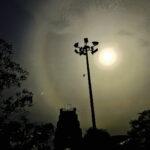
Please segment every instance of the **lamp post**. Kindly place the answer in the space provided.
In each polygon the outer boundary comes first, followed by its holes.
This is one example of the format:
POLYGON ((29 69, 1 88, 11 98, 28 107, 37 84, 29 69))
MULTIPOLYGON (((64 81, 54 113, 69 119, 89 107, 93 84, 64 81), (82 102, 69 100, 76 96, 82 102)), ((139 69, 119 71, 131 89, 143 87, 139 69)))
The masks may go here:
POLYGON ((94 104, 93 100, 92 87, 91 83, 90 70, 89 64, 88 53, 90 50, 91 54, 93 54, 98 51, 98 47, 96 50, 95 47, 96 46, 100 43, 96 41, 93 41, 92 44, 94 45, 90 46, 88 44, 88 38, 84 38, 84 46, 82 47, 79 46, 79 43, 75 43, 74 45, 75 49, 75 53, 79 54, 81 57, 81 55, 85 55, 86 57, 87 70, 88 78, 89 91, 90 101, 91 109, 92 121, 93 129, 96 129, 96 122, 95 117, 94 104))

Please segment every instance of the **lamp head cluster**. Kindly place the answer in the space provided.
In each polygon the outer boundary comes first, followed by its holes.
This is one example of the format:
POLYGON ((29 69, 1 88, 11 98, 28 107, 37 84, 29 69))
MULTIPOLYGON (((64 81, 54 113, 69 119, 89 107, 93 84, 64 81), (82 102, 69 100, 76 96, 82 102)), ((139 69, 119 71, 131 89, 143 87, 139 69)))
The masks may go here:
POLYGON ((95 45, 96 47, 99 43, 100 42, 94 41, 91 43, 94 45, 90 46, 86 44, 88 44, 88 38, 84 38, 84 46, 82 47, 79 46, 79 43, 75 43, 74 45, 75 49, 75 53, 76 53, 80 55, 87 55, 87 52, 90 51, 91 51, 91 54, 93 54, 98 51, 98 48, 95 49, 95 45))

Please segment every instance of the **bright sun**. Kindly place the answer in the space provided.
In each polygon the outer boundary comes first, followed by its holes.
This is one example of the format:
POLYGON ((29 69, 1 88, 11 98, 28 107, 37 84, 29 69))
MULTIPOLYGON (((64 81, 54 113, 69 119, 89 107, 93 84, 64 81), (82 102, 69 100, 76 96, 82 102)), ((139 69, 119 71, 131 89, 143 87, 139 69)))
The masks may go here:
POLYGON ((105 49, 101 51, 99 57, 100 62, 102 65, 109 66, 113 65, 116 61, 117 57, 117 55, 113 49, 105 49))

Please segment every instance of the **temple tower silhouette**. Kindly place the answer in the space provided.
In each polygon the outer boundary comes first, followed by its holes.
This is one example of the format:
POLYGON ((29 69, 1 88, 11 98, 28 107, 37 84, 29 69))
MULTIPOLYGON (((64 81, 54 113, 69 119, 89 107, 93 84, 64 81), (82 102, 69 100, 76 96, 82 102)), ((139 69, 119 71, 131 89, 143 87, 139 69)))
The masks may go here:
POLYGON ((61 108, 60 111, 59 119, 57 123, 57 127, 56 129, 54 142, 55 148, 55 150, 63 150, 68 149, 75 150, 80 149, 82 138, 82 132, 80 127, 80 123, 79 123, 77 114, 76 113, 76 108, 66 109, 61 108))

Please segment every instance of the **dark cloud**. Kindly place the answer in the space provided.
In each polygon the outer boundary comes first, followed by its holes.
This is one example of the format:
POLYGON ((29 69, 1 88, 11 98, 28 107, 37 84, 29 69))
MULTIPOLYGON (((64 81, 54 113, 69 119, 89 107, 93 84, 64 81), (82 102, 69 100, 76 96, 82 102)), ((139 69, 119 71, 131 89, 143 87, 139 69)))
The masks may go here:
POLYGON ((121 36, 130 36, 128 37, 133 36, 131 37, 136 36, 131 32, 123 30, 120 30, 120 32, 119 30, 117 34, 121 36))

